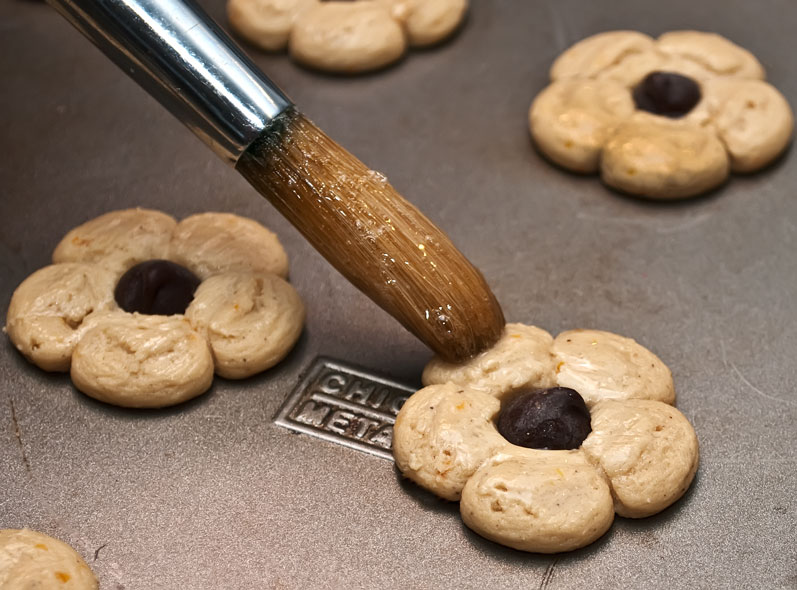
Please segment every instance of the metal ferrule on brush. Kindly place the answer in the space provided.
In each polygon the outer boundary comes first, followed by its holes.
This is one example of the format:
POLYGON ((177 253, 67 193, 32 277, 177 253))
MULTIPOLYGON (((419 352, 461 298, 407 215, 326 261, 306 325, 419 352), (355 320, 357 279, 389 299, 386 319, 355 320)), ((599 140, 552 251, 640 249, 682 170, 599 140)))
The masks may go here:
POLYGON ((178 0, 48 0, 48 2, 223 159, 233 165, 254 140, 282 113, 293 105, 290 101, 233 43, 226 35, 198 6, 178 0))

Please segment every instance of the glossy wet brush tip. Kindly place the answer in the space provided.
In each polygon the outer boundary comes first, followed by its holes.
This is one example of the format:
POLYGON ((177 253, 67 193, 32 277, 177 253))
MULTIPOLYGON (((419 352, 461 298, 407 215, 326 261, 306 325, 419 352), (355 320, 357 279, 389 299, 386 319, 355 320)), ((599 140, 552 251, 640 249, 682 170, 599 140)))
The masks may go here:
POLYGON ((440 356, 450 361, 463 360, 489 347, 499 338, 505 322, 500 306, 480 273, 453 244, 445 234, 394 189, 382 174, 372 170, 330 138, 299 112, 291 108, 239 158, 236 169, 294 225, 328 261, 358 288, 394 317, 440 356))

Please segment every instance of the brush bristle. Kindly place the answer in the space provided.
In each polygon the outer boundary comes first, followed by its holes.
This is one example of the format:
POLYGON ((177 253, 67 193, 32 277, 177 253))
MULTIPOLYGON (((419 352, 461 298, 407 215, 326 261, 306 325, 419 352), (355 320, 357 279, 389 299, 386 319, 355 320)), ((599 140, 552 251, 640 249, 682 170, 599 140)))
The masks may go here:
POLYGON ((500 306, 479 271, 460 253, 447 236, 395 190, 383 175, 370 169, 326 135, 300 113, 289 110, 278 123, 243 155, 236 169, 291 222, 329 262, 356 286, 443 358, 450 361, 459 361, 470 357, 495 343, 504 328, 504 318, 500 306))

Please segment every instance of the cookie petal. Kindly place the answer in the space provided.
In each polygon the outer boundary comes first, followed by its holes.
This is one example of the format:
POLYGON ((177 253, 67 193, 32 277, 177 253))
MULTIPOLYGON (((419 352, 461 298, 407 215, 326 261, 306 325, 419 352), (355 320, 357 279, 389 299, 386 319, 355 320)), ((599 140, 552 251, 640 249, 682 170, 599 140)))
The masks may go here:
POLYGON ((463 20, 468 7, 468 0, 376 0, 389 6, 392 17, 402 23, 410 45, 414 47, 428 46, 442 41, 454 32, 463 20))
POLYGON ((554 62, 550 71, 551 80, 558 80, 566 78, 579 77, 591 78, 599 75, 606 70, 620 65, 628 58, 635 55, 648 52, 655 52, 655 43, 652 38, 644 34, 633 31, 620 30, 600 33, 586 38, 576 43, 558 57, 554 62))
POLYGON ((322 2, 299 16, 290 35, 289 50, 292 57, 304 65, 326 71, 344 73, 357 73, 378 69, 398 60, 406 51, 406 40, 400 24, 392 18, 389 9, 381 3, 369 2, 330 1, 322 2))
POLYGON ((683 414, 673 407, 657 401, 641 400, 609 401, 598 402, 592 409, 592 431, 581 447, 604 471, 610 480, 617 513, 622 516, 634 518, 646 517, 659 512, 679 499, 690 486, 698 465, 698 442, 694 430, 683 414))
POLYGON ((80 263, 64 263, 45 267, 35 272, 22 282, 12 296, 6 319, 6 330, 12 342, 27 359, 46 371, 68 371, 74 347, 85 329, 84 321, 90 314, 115 307, 113 292, 116 280, 114 273, 99 266, 80 263))
POLYGON ((290 32, 299 14, 318 3, 318 0, 228 0, 227 7, 227 14, 230 25, 239 35, 260 48, 269 51, 277 51, 283 49, 287 46, 290 32))
POLYGON ((791 140, 794 124, 794 115, 787 101, 779 91, 764 81, 748 79, 716 78, 703 83, 703 90, 713 119, 713 123, 730 156, 732 170, 736 172, 751 172, 766 166, 785 150, 791 140))
POLYGON ((600 80, 611 80, 621 84, 627 88, 631 88, 640 82, 645 76, 654 71, 672 71, 679 72, 678 68, 672 66, 667 56, 655 50, 650 50, 638 53, 633 53, 623 58, 621 62, 606 68, 595 77, 600 80))
POLYGON ((685 122, 639 112, 619 126, 604 148, 601 159, 601 175, 604 182, 617 189, 631 194, 661 199, 683 198, 700 194, 718 186, 727 178, 730 166, 726 149, 713 130, 685 122))
POLYGON ((53 263, 78 262, 92 263, 103 266, 115 272, 118 276, 137 263, 152 259, 166 258, 171 237, 177 221, 167 214, 154 210, 136 208, 110 212, 88 221, 68 232, 55 249, 53 253, 53 263))
POLYGON ((26 529, 0 529, 0 587, 6 590, 45 589, 63 588, 65 590, 97 590, 99 586, 97 578, 79 554, 66 543, 42 533, 26 529))
POLYGON ((169 251, 171 260, 187 267, 203 280, 212 275, 229 271, 271 273, 286 278, 288 273, 288 258, 277 236, 259 223, 253 220, 232 214, 211 212, 194 215, 184 219, 175 228, 169 251))
POLYGON ((601 475, 587 460, 582 451, 543 451, 513 447, 488 459, 468 481, 463 490, 460 505, 461 516, 466 525, 480 535, 494 541, 523 551, 549 553, 574 550, 592 543, 605 533, 613 522, 614 510, 609 487, 601 475))
POLYGON ((439 384, 451 382, 460 387, 464 387, 499 397, 511 391, 526 387, 543 389, 553 385, 554 362, 551 352, 552 336, 545 331, 535 327, 516 323, 507 325, 502 336, 494 346, 471 359, 459 364, 449 363, 438 357, 433 358, 424 369, 422 380, 424 385, 439 384))
POLYGON ((536 97, 530 109, 529 116, 530 129, 535 142, 541 151, 554 162, 566 168, 579 172, 596 172, 599 167, 599 157, 604 145, 618 124, 633 113, 635 109, 631 94, 625 86, 613 81, 578 79, 566 79, 552 83, 536 97))
POLYGON ((732 76, 740 78, 765 79, 765 73, 764 68, 752 53, 717 34, 697 31, 685 30, 665 33, 658 38, 656 45, 659 50, 669 55, 681 57, 697 64, 711 74, 717 76, 732 76))
POLYGON ((609 332, 594 330, 573 330, 561 333, 555 338, 552 348, 556 364, 556 382, 559 386, 572 388, 579 392, 589 407, 602 400, 609 399, 641 399, 656 400, 671 404, 676 400, 671 372, 657 356, 633 340, 609 332))
POLYGON ((207 343, 190 325, 183 316, 165 316, 130 314, 123 312, 108 312, 88 318, 86 331, 75 347, 71 368, 71 378, 78 389, 93 398, 122 407, 153 408, 174 405, 200 395, 210 387, 213 376, 213 361, 207 343))
POLYGON ((432 385, 419 390, 406 401, 396 419, 393 431, 393 451, 397 466, 405 476, 441 497, 450 500, 458 500, 465 483, 485 460, 509 443, 498 433, 493 421, 500 409, 500 403, 495 397, 448 383, 443 385, 432 385))
POLYGON ((305 315, 304 305, 294 288, 288 283, 275 275, 244 273, 225 273, 210 277, 199 286, 185 314, 194 328, 207 339, 212 350, 216 373, 223 377, 236 379, 248 377, 271 367, 284 358, 294 345, 302 331, 305 315))

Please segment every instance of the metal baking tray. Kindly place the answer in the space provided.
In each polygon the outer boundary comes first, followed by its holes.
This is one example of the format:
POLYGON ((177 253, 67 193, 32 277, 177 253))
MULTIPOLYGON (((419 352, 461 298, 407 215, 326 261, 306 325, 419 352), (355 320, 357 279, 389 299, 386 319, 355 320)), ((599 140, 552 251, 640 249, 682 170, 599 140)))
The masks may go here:
MULTIPOLYGON (((170 410, 134 412, 97 403, 76 391, 67 376, 46 374, 26 362, 5 338, 0 347, 0 528, 26 526, 57 536, 80 550, 108 590, 300 588, 796 588, 797 444, 797 158, 791 152, 763 173, 738 177, 703 199, 661 204, 627 198, 607 190, 595 177, 571 175, 546 163, 533 149, 526 126, 528 105, 546 83, 548 65, 567 46, 591 33, 624 27, 655 34, 685 27, 719 32, 752 51, 766 66, 770 80, 797 107, 797 61, 793 60, 797 3, 790 0, 555 1, 475 0, 462 34, 438 48, 412 52, 401 64, 376 74, 346 79, 298 69, 284 54, 252 56, 326 132, 388 178, 448 233, 490 281, 509 319, 536 324, 553 332, 576 327, 605 328, 634 338, 657 353, 673 369, 680 408, 693 422, 701 443, 702 463, 690 492, 675 506, 645 521, 618 518, 607 536, 583 550, 556 556, 526 555, 483 540, 463 526, 456 505, 438 500, 402 479, 385 457, 275 423, 285 400, 325 361, 385 381, 389 386, 415 388, 430 352, 330 268, 266 202, 45 4, 32 0, 10 0, 0 4, 0 302, 6 308, 16 284, 49 261, 53 247, 68 229, 109 210, 134 206, 159 208, 179 217, 206 210, 231 211, 257 219, 278 232, 292 259, 291 280, 307 302, 307 326, 293 353, 273 370, 239 383, 218 378, 207 395, 170 410)), ((207 0, 206 9, 224 23, 223 0, 207 0)), ((385 409, 374 420, 390 420, 385 409)))

